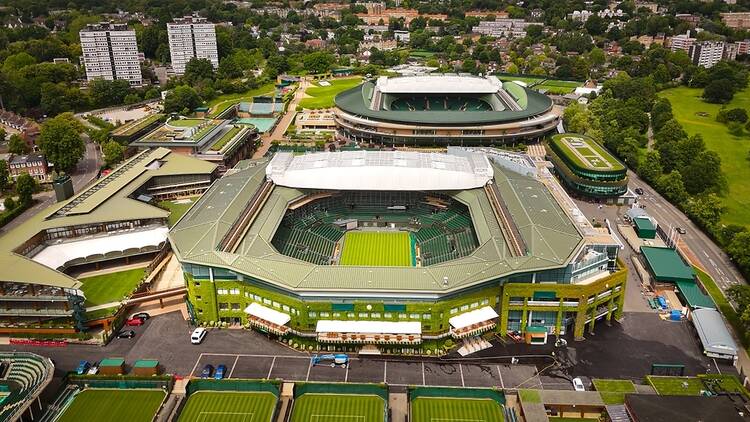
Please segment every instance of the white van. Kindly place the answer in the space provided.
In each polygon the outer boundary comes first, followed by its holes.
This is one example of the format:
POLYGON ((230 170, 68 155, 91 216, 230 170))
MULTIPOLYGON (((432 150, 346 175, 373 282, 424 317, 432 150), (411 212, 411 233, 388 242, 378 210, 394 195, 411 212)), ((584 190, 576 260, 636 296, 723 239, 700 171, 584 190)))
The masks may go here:
POLYGON ((205 337, 207 332, 205 328, 199 327, 194 330, 191 335, 191 343, 194 344, 200 344, 203 340, 205 337))

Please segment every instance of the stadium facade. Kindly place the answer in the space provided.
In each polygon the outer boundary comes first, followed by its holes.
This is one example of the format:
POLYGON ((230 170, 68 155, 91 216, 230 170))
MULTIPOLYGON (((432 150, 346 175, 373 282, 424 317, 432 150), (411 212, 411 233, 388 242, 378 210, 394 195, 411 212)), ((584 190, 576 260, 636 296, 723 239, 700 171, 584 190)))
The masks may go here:
POLYGON ((513 82, 502 82, 496 76, 449 75, 436 75, 392 77, 380 77, 375 81, 367 81, 356 87, 338 94, 335 99, 336 136, 343 140, 390 145, 499 145, 511 142, 536 139, 555 129, 559 122, 560 116, 549 97, 513 82))
POLYGON ((547 171, 542 178, 529 157, 497 155, 452 148, 449 154, 367 151, 320 153, 298 156, 279 152, 270 160, 243 161, 217 181, 169 232, 170 243, 182 265, 188 289, 188 306, 193 318, 203 323, 220 322, 250 326, 278 337, 303 336, 322 343, 375 344, 392 350, 392 345, 409 347, 446 338, 462 339, 487 331, 553 334, 572 332, 581 339, 587 327, 593 332, 595 320, 619 318, 622 311, 626 272, 617 259, 619 245, 606 231, 593 228, 547 171), (362 248, 361 237, 374 240, 362 248))
POLYGON ((565 185, 576 194, 597 198, 608 198, 615 197, 625 194, 628 189, 627 168, 604 148, 588 136, 570 133, 552 135, 547 145, 547 153, 554 165, 558 175, 565 185))

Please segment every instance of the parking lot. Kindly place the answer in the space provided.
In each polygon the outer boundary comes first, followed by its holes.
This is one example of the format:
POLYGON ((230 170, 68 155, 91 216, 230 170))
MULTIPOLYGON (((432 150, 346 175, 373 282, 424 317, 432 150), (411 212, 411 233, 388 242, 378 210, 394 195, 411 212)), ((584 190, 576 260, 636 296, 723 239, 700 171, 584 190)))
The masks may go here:
POLYGON ((411 360, 407 361, 377 357, 351 357, 349 365, 345 368, 321 364, 313 366, 309 355, 281 356, 258 354, 202 353, 196 361, 191 372, 191 376, 200 377, 204 365, 216 366, 223 364, 227 366, 227 376, 231 378, 280 379, 291 381, 374 383, 385 383, 396 386, 419 385, 453 387, 547 388, 564 389, 572 388, 569 382, 551 378, 544 381, 537 375, 535 365, 515 364, 444 362, 421 360, 411 360))

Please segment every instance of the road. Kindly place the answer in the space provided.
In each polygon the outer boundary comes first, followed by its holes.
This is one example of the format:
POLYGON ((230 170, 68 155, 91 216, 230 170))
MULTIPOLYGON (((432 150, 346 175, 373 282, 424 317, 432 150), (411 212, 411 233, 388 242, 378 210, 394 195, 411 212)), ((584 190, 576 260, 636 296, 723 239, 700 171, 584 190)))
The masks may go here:
POLYGON ((261 145, 252 157, 255 159, 261 158, 267 153, 271 146, 272 142, 283 140, 285 134, 289 126, 293 120, 296 114, 296 108, 302 98, 304 98, 304 94, 310 82, 306 79, 302 78, 293 98, 288 105, 285 113, 278 122, 271 133, 267 133, 261 136, 261 145))

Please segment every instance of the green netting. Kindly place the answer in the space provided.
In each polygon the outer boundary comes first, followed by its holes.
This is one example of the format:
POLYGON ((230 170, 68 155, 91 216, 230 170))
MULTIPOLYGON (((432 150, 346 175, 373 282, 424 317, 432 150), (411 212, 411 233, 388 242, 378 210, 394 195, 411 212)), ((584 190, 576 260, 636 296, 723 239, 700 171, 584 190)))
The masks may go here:
POLYGON ((100 389, 170 389, 171 380, 144 380, 134 379, 129 380, 121 379, 96 379, 88 378, 74 379, 70 378, 70 383, 89 388, 100 389))
POLYGON ((383 385, 369 384, 336 384, 314 383, 297 383, 295 386, 294 398, 296 399, 300 396, 307 393, 326 394, 347 394, 376 395, 380 397, 387 403, 388 401, 388 394, 387 390, 383 385))
POLYGON ((188 396, 194 392, 203 390, 216 391, 260 392, 269 392, 279 397, 280 393, 279 386, 280 382, 276 381, 249 380, 227 379, 219 380, 209 379, 197 379, 189 381, 186 390, 188 396))
POLYGON ((490 399, 495 401, 501 405, 505 405, 505 398, 502 392, 492 389, 451 388, 433 387, 411 387, 409 391, 409 399, 414 400, 421 397, 446 397, 455 398, 478 399, 490 399))

